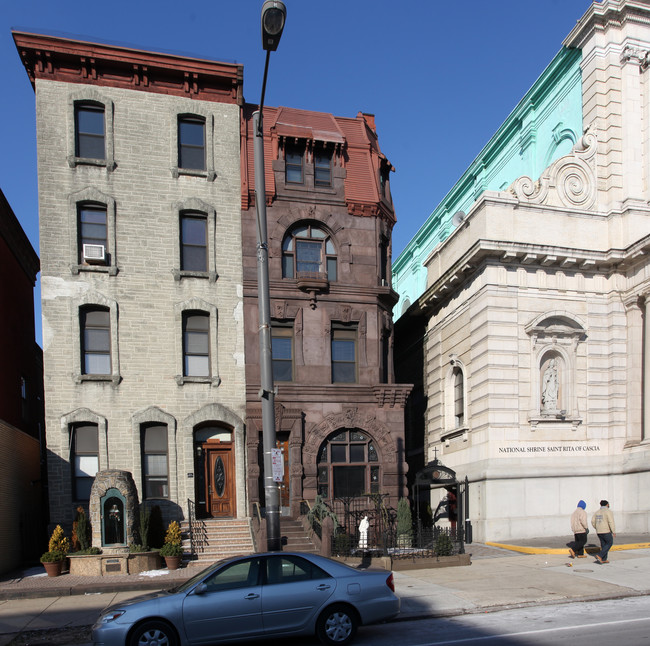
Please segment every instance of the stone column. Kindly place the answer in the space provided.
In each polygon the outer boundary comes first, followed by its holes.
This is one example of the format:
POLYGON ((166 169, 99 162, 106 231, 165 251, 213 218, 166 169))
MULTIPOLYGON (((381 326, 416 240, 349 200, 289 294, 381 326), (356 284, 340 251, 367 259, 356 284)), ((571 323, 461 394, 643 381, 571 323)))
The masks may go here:
POLYGON ((646 296, 642 300, 643 314, 643 333, 639 343, 636 349, 636 353, 640 356, 643 351, 643 367, 637 388, 643 388, 643 395, 641 409, 643 412, 643 423, 639 425, 639 428, 635 438, 639 441, 650 437, 650 297, 646 296))
POLYGON ((641 71, 645 66, 645 62, 648 52, 637 47, 628 45, 624 49, 621 55, 621 125, 622 185, 624 199, 642 199, 644 195, 643 150, 643 139, 641 135, 644 131, 643 125, 642 84, 642 76, 641 71))
POLYGON ((645 395, 642 391, 643 385, 643 376, 645 368, 650 365, 644 357, 644 329, 648 324, 648 318, 645 314, 645 302, 636 296, 625 302, 627 322, 627 444, 636 444, 641 440, 644 423, 643 415, 645 395))

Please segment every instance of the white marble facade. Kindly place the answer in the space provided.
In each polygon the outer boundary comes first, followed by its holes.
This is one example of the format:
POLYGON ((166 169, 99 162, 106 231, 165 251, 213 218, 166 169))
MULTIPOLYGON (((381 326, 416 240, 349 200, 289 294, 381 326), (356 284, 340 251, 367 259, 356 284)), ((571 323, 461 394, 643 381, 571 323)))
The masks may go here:
POLYGON ((568 518, 580 498, 586 500, 588 515, 603 497, 609 500, 620 532, 650 532, 647 491, 650 479, 650 325, 645 304, 650 302, 650 68, 650 2, 608 0, 593 3, 563 44, 582 49, 583 120, 584 134, 571 153, 557 160, 537 178, 520 177, 505 191, 483 193, 454 232, 427 260, 428 289, 419 301, 429 317, 426 355, 427 459, 437 458, 470 482, 470 515, 476 541, 570 534, 568 518))

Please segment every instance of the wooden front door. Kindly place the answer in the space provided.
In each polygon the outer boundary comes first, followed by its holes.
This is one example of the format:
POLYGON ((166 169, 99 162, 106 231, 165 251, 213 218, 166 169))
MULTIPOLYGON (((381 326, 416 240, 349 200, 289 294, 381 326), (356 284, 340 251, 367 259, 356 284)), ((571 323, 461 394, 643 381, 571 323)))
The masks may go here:
POLYGON ((235 480, 234 453, 231 445, 222 445, 215 447, 205 444, 204 449, 205 455, 206 511, 209 517, 235 517, 235 480))

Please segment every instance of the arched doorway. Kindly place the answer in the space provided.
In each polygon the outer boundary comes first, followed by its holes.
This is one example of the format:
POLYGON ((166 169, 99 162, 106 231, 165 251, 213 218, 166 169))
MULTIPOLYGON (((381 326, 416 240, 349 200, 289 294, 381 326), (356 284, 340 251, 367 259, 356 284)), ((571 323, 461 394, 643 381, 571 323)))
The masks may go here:
POLYGON ((194 445, 196 485, 197 516, 202 517, 234 517, 236 513, 236 481, 233 430, 229 427, 206 423, 194 429, 194 445))

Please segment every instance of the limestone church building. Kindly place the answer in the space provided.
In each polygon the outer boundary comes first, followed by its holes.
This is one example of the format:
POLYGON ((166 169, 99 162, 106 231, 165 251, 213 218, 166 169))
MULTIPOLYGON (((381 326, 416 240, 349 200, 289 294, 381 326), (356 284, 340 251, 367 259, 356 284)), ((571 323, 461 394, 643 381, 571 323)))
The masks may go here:
POLYGON ((410 474, 436 459, 469 482, 468 513, 477 541, 496 541, 510 538, 569 535, 568 517, 580 499, 586 500, 588 516, 603 498, 609 500, 620 532, 649 532, 650 432, 650 2, 646 0, 606 0, 592 3, 545 71, 392 266, 394 284, 401 297, 396 309, 397 380, 416 374, 414 356, 421 352, 420 379, 408 403, 406 443, 410 474))

